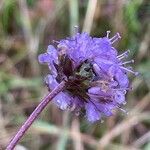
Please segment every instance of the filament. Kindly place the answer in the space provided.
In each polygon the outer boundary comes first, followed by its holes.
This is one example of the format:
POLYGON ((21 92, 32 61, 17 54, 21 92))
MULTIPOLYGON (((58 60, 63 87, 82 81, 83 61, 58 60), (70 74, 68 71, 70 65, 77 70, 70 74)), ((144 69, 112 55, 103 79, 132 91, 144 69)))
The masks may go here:
POLYGON ((107 31, 106 37, 109 38, 110 31, 107 31))
POLYGON ((110 41, 112 44, 116 42, 117 40, 121 38, 120 34, 118 33, 116 33, 110 40, 110 41))
POLYGON ((117 56, 118 59, 123 59, 121 58, 127 57, 130 52, 130 50, 128 50, 123 53, 117 56))
POLYGON ((131 73, 137 76, 138 74, 139 76, 139 72, 135 72, 127 68, 121 66, 120 68, 121 68, 126 71, 131 73))
POLYGON ((120 65, 131 64, 129 63, 134 63, 134 60, 129 60, 131 61, 125 61, 127 62, 120 63, 120 65))

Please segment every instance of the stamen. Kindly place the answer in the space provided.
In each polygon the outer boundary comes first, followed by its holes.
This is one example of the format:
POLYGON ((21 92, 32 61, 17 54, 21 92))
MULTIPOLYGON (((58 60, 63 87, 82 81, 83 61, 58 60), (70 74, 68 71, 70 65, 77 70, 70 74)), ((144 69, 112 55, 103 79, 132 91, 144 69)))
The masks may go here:
POLYGON ((133 70, 133 67, 131 66, 129 66, 125 68, 132 70, 133 70))
POLYGON ((125 62, 119 64, 121 65, 126 65, 124 64, 134 63, 134 60, 129 60, 131 61, 127 61, 125 62))
POLYGON ((79 27, 78 26, 74 26, 74 34, 77 34, 79 31, 79 27))
POLYGON ((67 46, 62 44, 58 44, 57 47, 59 49, 63 50, 67 50, 67 46))
POLYGON ((127 87, 129 88, 116 88, 112 90, 132 90, 132 87, 127 87))
POLYGON ((120 68, 124 70, 133 74, 136 76, 139 75, 139 72, 135 72, 127 68, 121 66, 120 68))
POLYGON ((107 31, 106 37, 109 38, 110 31, 107 31))
POLYGON ((127 57, 128 57, 128 55, 130 52, 130 50, 128 50, 123 53, 117 56, 117 58, 121 60, 122 58, 127 57))
POLYGON ((121 38, 120 34, 118 33, 116 33, 110 40, 110 41, 112 44, 116 42, 117 40, 121 38))
POLYGON ((126 57, 128 56, 123 56, 118 58, 120 60, 121 60, 126 57))
POLYGON ((119 108, 123 113, 128 114, 128 112, 120 107, 119 108))
POLYGON ((59 44, 61 42, 54 40, 51 41, 54 43, 59 44))

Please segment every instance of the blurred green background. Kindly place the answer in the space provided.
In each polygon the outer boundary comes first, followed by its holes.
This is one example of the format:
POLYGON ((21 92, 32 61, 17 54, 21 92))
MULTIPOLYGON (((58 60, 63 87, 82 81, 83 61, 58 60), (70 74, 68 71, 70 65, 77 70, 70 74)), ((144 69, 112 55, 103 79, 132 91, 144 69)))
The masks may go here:
POLYGON ((138 77, 130 75, 131 83, 134 89, 127 94, 127 105, 124 106, 128 113, 118 112, 113 116, 96 123, 92 124, 86 121, 85 117, 82 115, 78 117, 73 114, 59 110, 55 105, 49 104, 34 124, 22 139, 16 149, 19 150, 82 150, 102 150, 106 149, 111 150, 150 150, 150 1, 148 0, 0 0, 0 150, 4 149, 10 139, 16 132, 24 121, 36 107, 42 97, 48 93, 47 89, 43 82, 44 78, 49 72, 48 67, 38 63, 37 58, 38 54, 46 51, 48 45, 53 43, 53 40, 58 40, 73 34, 75 25, 79 26, 80 32, 85 31, 89 33, 93 36, 105 36, 107 30, 111 30, 111 36, 120 31, 122 38, 115 46, 121 54, 124 50, 131 49, 130 57, 136 60, 133 68, 142 74, 138 77))

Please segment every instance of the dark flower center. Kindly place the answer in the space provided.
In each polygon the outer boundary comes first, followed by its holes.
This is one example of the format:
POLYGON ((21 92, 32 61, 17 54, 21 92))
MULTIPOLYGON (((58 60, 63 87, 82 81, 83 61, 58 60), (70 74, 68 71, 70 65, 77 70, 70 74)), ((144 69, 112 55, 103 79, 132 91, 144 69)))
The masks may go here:
POLYGON ((55 64, 56 70, 57 68, 58 76, 56 78, 58 82, 60 82, 64 79, 66 79, 67 80, 66 89, 71 95, 76 96, 86 101, 87 101, 88 97, 87 93, 86 95, 88 89, 89 89, 91 81, 93 81, 95 74, 92 68, 92 67, 91 63, 87 60, 81 63, 78 67, 74 68, 73 65, 73 61, 66 55, 62 55, 60 58, 60 62, 62 62, 58 65, 55 64))

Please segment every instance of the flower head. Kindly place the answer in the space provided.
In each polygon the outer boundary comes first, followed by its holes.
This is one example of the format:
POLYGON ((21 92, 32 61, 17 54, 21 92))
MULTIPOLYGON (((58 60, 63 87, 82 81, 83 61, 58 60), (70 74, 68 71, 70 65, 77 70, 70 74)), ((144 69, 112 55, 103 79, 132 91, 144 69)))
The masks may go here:
POLYGON ((39 62, 48 64, 50 70, 50 74, 46 78, 46 83, 51 91, 64 79, 67 83, 65 89, 55 97, 54 102, 60 109, 64 110, 68 109, 77 113, 81 111, 86 112, 87 119, 91 122, 94 122, 101 119, 102 116, 109 116, 113 115, 113 110, 117 108, 120 109, 122 105, 126 104, 125 97, 126 92, 130 89, 129 82, 127 74, 129 72, 137 75, 137 73, 126 67, 126 65, 133 62, 133 60, 129 61, 123 61, 128 55, 129 51, 124 52, 124 53, 119 55, 116 49, 112 46, 117 40, 121 38, 118 32, 113 38, 109 38, 110 31, 107 31, 106 37, 100 38, 94 38, 86 33, 76 33, 73 37, 69 37, 65 39, 61 40, 57 42, 58 44, 56 48, 51 45, 49 45, 46 53, 39 55, 39 62))

